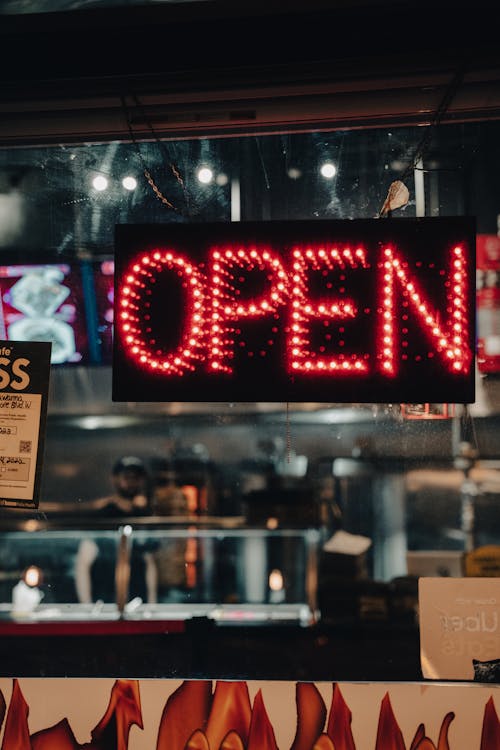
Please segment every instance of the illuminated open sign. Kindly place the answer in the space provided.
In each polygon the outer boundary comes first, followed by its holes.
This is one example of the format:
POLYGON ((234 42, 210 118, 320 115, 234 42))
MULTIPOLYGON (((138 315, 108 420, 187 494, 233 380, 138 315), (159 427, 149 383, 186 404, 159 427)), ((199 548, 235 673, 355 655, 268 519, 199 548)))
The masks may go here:
POLYGON ((116 227, 115 279, 115 323, 113 369, 113 401, 208 401, 445 402, 465 403, 474 401, 475 222, 466 217, 409 219, 270 222, 225 224, 125 225, 116 227))

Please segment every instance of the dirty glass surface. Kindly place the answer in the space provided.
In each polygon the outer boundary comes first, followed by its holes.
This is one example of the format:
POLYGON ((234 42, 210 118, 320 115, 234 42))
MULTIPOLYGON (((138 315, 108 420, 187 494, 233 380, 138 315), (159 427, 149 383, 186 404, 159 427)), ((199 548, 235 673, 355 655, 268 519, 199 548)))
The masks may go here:
MULTIPOLYGON (((5 281, 25 263, 61 264, 84 271, 70 311, 78 345, 66 360, 53 363, 41 498, 38 510, 0 509, 0 536, 16 565, 4 565, 3 599, 8 600, 13 571, 20 579, 32 564, 43 572, 47 602, 77 601, 76 562, 82 534, 92 542, 84 548, 92 565, 95 541, 101 531, 110 545, 108 567, 114 570, 124 525, 130 526, 132 549, 144 546, 155 521, 179 530, 182 566, 197 571, 196 585, 201 601, 247 605, 250 582, 240 583, 252 549, 257 603, 309 602, 312 590, 322 617, 334 616, 329 608, 336 561, 325 545, 338 530, 356 536, 356 554, 342 559, 354 581, 412 585, 421 566, 455 575, 472 534, 474 546, 498 543, 499 441, 497 378, 478 372, 478 400, 467 409, 417 404, 409 414, 398 404, 335 404, 305 404, 115 403, 111 401, 112 286, 114 226, 119 223, 183 223, 377 217, 393 180, 402 180, 409 190, 409 200, 397 216, 476 216, 478 234, 497 237, 499 208, 500 126, 494 121, 436 127, 422 161, 414 162, 425 128, 370 129, 168 141, 156 137, 144 142, 0 149, 0 279, 7 304, 5 281), (92 503, 113 493, 112 465, 123 455, 140 457, 146 469, 147 524, 122 515, 96 517, 92 503), (263 544, 222 543, 235 527, 276 533, 279 543, 270 550, 263 544), (209 575, 199 545, 186 546, 185 529, 210 529, 215 538, 209 575), (83 316, 78 294, 98 300, 102 316, 97 322, 83 316), (292 529, 299 540, 300 554, 279 540, 279 531, 292 529), (314 545, 317 580, 312 583, 304 549, 314 545), (463 519, 473 497, 476 512, 472 532, 463 519), (236 584, 229 593, 220 582, 229 572, 236 584), (62 554, 49 555, 56 531, 62 554), (204 579, 211 584, 210 595, 202 590, 204 579), (318 531, 312 542, 307 535, 309 528, 318 531)), ((161 593, 164 603, 175 603, 175 584, 169 601, 166 582, 161 593)), ((143 597, 153 603, 144 581, 143 597)))
POLYGON ((346 219, 377 217, 392 181, 403 179, 410 191, 410 199, 398 216, 417 216, 415 182, 422 178, 424 188, 418 209, 420 215, 435 216, 476 215, 478 232, 496 232, 498 199, 496 173, 499 157, 497 122, 440 126, 435 131, 423 165, 413 169, 412 162, 426 128, 327 132, 170 141, 154 140, 135 144, 111 142, 106 144, 7 149, 0 149, 0 251, 50 253, 67 258, 112 253, 114 223, 195 222, 245 220, 339 218, 346 219), (154 185, 144 177, 145 166, 154 185))

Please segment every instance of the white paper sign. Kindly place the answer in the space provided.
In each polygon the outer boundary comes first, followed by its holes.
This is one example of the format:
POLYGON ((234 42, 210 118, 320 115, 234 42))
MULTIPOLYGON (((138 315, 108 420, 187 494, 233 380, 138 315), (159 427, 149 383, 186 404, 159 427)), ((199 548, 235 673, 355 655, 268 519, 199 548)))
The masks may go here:
POLYGON ((441 578, 419 578, 419 614, 422 676, 430 679, 473 680, 484 682, 500 682, 500 578, 441 578))

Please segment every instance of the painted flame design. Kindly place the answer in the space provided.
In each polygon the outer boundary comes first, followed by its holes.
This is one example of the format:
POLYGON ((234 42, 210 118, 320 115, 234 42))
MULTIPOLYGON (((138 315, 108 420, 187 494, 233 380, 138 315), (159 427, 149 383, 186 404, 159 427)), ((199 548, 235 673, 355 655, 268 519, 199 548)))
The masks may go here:
POLYGON ((30 735, 28 727, 29 708, 21 691, 18 680, 14 680, 12 696, 7 714, 1 750, 127 750, 130 728, 134 723, 143 729, 138 681, 120 680, 114 684, 106 712, 91 733, 91 742, 81 745, 77 741, 67 719, 63 719, 55 725, 30 735))
MULTIPOLYGON (((275 734, 265 707, 261 689, 256 693, 252 707, 247 682, 217 682, 213 694, 211 680, 184 681, 167 700, 161 716, 155 750, 278 750, 275 734)), ((79 744, 66 717, 53 726, 30 734, 28 725, 29 707, 24 698, 18 680, 14 679, 9 709, 0 690, 0 729, 5 724, 1 750, 127 750, 131 728, 135 725, 143 729, 139 682, 135 680, 117 680, 112 687, 108 706, 103 716, 92 731, 90 743, 79 744)), ((334 684, 329 716, 321 694, 314 683, 296 683, 296 732, 290 750, 357 750, 351 729, 352 715, 337 684, 334 684)), ((443 718, 436 745, 426 734, 423 722, 419 725, 408 749, 393 711, 388 692, 382 699, 374 750, 452 750, 447 736, 455 715, 452 711, 443 718)), ((500 746, 500 722, 491 696, 485 706, 479 750, 497 750, 500 746)))

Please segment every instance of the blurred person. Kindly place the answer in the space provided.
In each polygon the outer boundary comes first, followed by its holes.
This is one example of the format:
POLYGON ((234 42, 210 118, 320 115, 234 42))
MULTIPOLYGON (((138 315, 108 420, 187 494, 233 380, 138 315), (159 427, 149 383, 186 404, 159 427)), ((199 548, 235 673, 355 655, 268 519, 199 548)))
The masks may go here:
POLYGON ((103 517, 132 516, 140 516, 149 514, 149 505, 147 492, 148 476, 145 464, 140 458, 133 456, 124 456, 117 460, 112 469, 112 475, 113 493, 97 499, 88 504, 89 509, 103 517))
MULTIPOLYGON (((136 456, 123 456, 115 462, 110 473, 114 491, 110 494, 86 503, 86 510, 94 517, 114 519, 144 516, 150 513, 148 497, 148 474, 144 462, 136 456)), ((89 537, 81 540, 76 556, 74 572, 77 597, 80 603, 90 603, 98 600, 113 601, 115 597, 114 582, 116 551, 116 539, 101 538, 97 535, 96 539, 89 537)), ((146 573, 148 566, 152 565, 150 554, 134 544, 132 549, 130 591, 131 597, 138 596, 144 600, 147 596, 146 573)))

